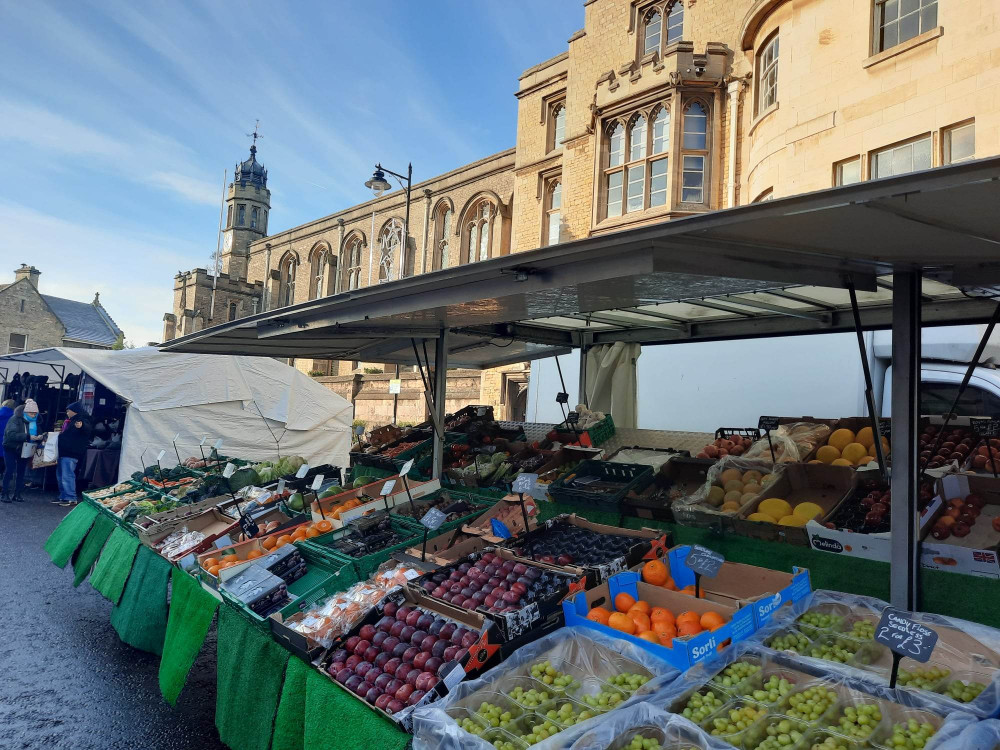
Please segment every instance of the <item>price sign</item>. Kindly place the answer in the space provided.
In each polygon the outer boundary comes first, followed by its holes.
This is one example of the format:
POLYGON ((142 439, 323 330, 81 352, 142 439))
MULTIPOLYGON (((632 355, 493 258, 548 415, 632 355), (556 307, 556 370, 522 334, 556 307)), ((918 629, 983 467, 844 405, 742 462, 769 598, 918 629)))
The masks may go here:
POLYGON ((1000 437, 1000 421, 995 418, 983 419, 971 418, 970 425, 973 433, 979 437, 988 438, 996 438, 1000 437))
POLYGON ((396 483, 396 479, 390 479, 383 485, 380 491, 380 496, 386 496, 392 493, 396 483))
POLYGON ((775 416, 760 416, 758 424, 758 428, 766 432, 777 429, 779 425, 779 418, 775 416))
POLYGON ((486 407, 478 407, 476 411, 478 417, 482 417, 486 415, 487 411, 488 411, 486 407))
POLYGON ((515 478, 512 487, 513 492, 520 494, 531 494, 537 484, 538 474, 534 473, 523 473, 515 478))
POLYGON ((277 493, 278 495, 282 495, 285 490, 286 480, 282 478, 278 480, 277 493))
POLYGON ((725 560, 721 554, 698 545, 691 546, 691 548, 685 560, 685 564, 698 575, 710 577, 715 577, 718 571, 725 560))
POLYGON ((186 570, 191 568, 195 566, 196 561, 196 557, 195 553, 190 553, 181 559, 178 564, 180 568, 186 570))
POLYGON ((156 460, 158 464, 159 463, 161 462, 165 455, 165 450, 161 450, 158 455, 156 460))
POLYGON ((215 443, 213 447, 214 450, 218 453, 222 448, 223 442, 221 438, 220 437, 215 443))
POLYGON ((401 379, 389 379, 389 395, 396 395, 400 394, 401 390, 401 379))
POLYGON ((881 435, 887 439, 887 440, 891 438, 892 427, 891 418, 879 418, 879 427, 881 435))
POLYGON ((244 533, 248 538, 256 536, 259 531, 259 527, 252 517, 248 515, 240 516, 239 524, 244 533))
POLYGON ((364 432, 364 426, 362 425, 356 425, 354 428, 354 432, 357 436, 361 436, 364 432))
POLYGON ((227 463, 224 469, 223 473, 223 477, 228 479, 235 473, 236 467, 233 463, 227 463))
POLYGON ((875 633, 875 640, 887 646, 896 654, 910 658, 925 664, 929 659, 938 639, 938 634, 932 629, 909 618, 903 611, 887 608, 883 612, 875 633))
POLYGON ((308 464, 303 464, 298 470, 295 475, 295 478, 300 479, 304 479, 310 468, 308 464))
POLYGON ((414 463, 413 459, 409 459, 404 463, 399 472, 400 476, 406 476, 412 468, 414 463))
POLYGON ((426 528, 432 531, 438 529, 444 522, 448 515, 436 508, 432 508, 420 519, 420 523, 426 528))
POLYGON ((207 435, 203 437, 199 444, 199 446, 204 446, 208 439, 208 437, 207 435))
POLYGON ((567 416, 567 422, 570 424, 574 424, 579 422, 580 417, 579 413, 575 411, 570 411, 567 416))
POLYGON ((176 443, 179 439, 180 437, 180 433, 177 433, 172 439, 172 443, 176 443))
POLYGON ((214 544, 217 549, 221 549, 227 547, 232 546, 233 542, 228 534, 223 534, 219 539, 215 540, 214 544))
POLYGON ((310 488, 315 492, 319 490, 322 485, 324 478, 324 474, 316 474, 310 488))

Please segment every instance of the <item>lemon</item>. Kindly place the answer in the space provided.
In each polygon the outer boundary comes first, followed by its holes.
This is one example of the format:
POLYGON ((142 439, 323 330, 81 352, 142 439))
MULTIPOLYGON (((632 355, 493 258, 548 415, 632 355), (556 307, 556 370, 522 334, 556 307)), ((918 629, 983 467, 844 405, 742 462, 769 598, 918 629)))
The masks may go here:
POLYGON ((831 465, 838 466, 853 467, 854 463, 853 465, 849 460, 842 458, 837 458, 831 462, 831 465))
POLYGON ((856 435, 855 440, 867 448, 872 448, 874 445, 874 435, 871 427, 863 427, 856 435))

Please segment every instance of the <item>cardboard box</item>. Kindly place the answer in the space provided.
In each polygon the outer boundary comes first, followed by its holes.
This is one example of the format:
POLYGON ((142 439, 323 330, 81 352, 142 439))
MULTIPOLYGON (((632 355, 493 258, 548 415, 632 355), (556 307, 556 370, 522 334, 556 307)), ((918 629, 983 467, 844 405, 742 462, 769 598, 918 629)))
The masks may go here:
POLYGON ((566 625, 586 627, 616 638, 620 638, 652 653, 683 671, 723 649, 727 641, 734 643, 748 638, 756 629, 753 609, 748 604, 738 609, 711 596, 701 599, 642 582, 638 573, 627 571, 610 578, 607 582, 586 592, 580 592, 566 598, 563 603, 566 625), (613 610, 613 601, 619 592, 647 601, 651 606, 662 606, 676 613, 690 610, 702 614, 713 609, 728 618, 727 622, 716 630, 703 632, 688 638, 674 638, 672 647, 655 644, 587 619, 590 609, 601 605, 613 610))
POLYGON ((700 459, 677 455, 667 461, 654 476, 653 481, 645 488, 627 493, 623 503, 629 513, 640 518, 661 520, 670 522, 675 520, 672 505, 674 500, 693 495, 705 485, 708 471, 716 462, 712 459, 700 459))
POLYGON ((354 519, 360 517, 369 511, 390 509, 401 502, 408 502, 411 495, 415 501, 440 489, 441 485, 439 480, 432 480, 425 482, 406 480, 409 486, 409 496, 398 474, 397 476, 380 478, 367 485, 326 498, 321 501, 314 500, 311 504, 312 520, 317 521, 325 519, 331 521, 334 529, 341 528, 354 519), (330 515, 335 507, 353 498, 360 498, 364 496, 378 498, 341 513, 339 519, 332 518, 330 515), (393 493, 384 497, 379 497, 378 493, 391 478, 396 480, 393 493))
POLYGON ((138 516, 133 523, 136 532, 141 541, 145 543, 147 539, 182 528, 186 520, 203 512, 217 507, 226 500, 232 500, 227 496, 216 496, 193 503, 158 513, 138 516))
POLYGON ((786 500, 793 508, 801 502, 813 502, 823 509, 822 515, 815 519, 820 523, 826 521, 855 489, 857 480, 855 472, 852 468, 822 464, 788 464, 781 475, 767 490, 743 507, 733 522, 733 533, 768 541, 781 541, 802 546, 810 546, 808 530, 804 527, 794 527, 747 520, 748 516, 756 512, 761 502, 768 498, 778 498, 786 500))
MULTIPOLYGON (((490 541, 500 542, 502 538, 494 535, 492 521, 496 520, 506 526, 511 535, 515 536, 525 531, 524 516, 520 503, 520 498, 516 495, 509 495, 499 501, 473 521, 462 526, 462 530, 468 533, 483 537, 490 541)), ((536 520, 538 509, 536 501, 529 496, 525 498, 525 509, 527 513, 529 530, 537 528, 536 520)))
MULTIPOLYGON (((214 508, 186 520, 183 525, 190 531, 198 531, 204 534, 205 538, 198 544, 183 551, 180 555, 163 556, 170 561, 176 562, 191 555, 200 553, 212 548, 217 541, 221 539, 226 540, 220 546, 228 546, 232 543, 229 537, 229 533, 238 533, 238 524, 214 508)), ((158 545, 174 531, 166 531, 152 535, 148 540, 141 540, 145 544, 161 555, 158 545)))
MULTIPOLYGON (((496 542, 491 538, 469 533, 462 529, 455 529, 427 540, 426 553, 426 562, 442 566, 449 565, 485 548, 495 546, 496 542)), ((422 543, 406 549, 405 555, 419 561, 425 552, 422 543)))
POLYGON ((964 498, 971 494, 979 495, 986 503, 968 535, 960 538, 953 535, 939 541, 928 535, 924 539, 921 546, 921 567, 993 578, 1000 578, 1000 539, 993 525, 993 519, 1000 517, 1000 479, 981 475, 954 474, 945 476, 937 482, 938 493, 935 502, 940 501, 934 516, 935 521, 945 510, 951 498, 964 498))
POLYGON ((450 565, 410 581, 408 586, 443 604, 453 606, 443 600, 431 596, 423 586, 432 576, 443 573, 448 575, 453 568, 462 563, 475 563, 485 552, 492 552, 505 561, 511 561, 540 568, 557 576, 562 583, 551 597, 541 601, 529 602, 513 612, 493 612, 480 607, 476 611, 495 623, 503 641, 511 641, 516 639, 547 621, 552 614, 560 612, 560 603, 568 595, 585 588, 586 579, 581 571, 570 573, 564 568, 519 558, 508 549, 496 547, 484 547, 483 550, 475 552, 450 565))
MULTIPOLYGON (((781 607, 798 601, 808 596, 812 589, 808 569, 795 567, 792 573, 786 573, 762 567, 728 561, 723 563, 716 577, 712 578, 701 577, 700 589, 713 600, 729 603, 737 610, 748 604, 752 606, 757 630, 764 627, 781 607)), ((684 563, 691 548, 685 544, 669 550, 668 559, 671 576, 679 589, 696 583, 694 572, 684 563)), ((641 574, 642 563, 632 569, 641 574)))
POLYGON ((504 542, 502 546, 515 551, 522 559, 531 560, 528 553, 532 542, 545 536, 547 530, 564 523, 600 534, 631 537, 635 540, 623 556, 592 565, 583 564, 566 566, 559 566, 572 573, 580 571, 587 576, 588 587, 596 585, 619 573, 628 569, 641 561, 665 557, 672 543, 672 534, 663 530, 649 529, 636 530, 594 523, 574 514, 565 514, 546 520, 543 527, 526 535, 504 542))

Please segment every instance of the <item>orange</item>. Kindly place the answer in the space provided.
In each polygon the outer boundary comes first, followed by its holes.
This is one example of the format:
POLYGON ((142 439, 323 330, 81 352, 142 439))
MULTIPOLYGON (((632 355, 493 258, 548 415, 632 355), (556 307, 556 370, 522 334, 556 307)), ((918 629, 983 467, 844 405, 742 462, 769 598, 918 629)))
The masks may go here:
POLYGON ((608 625, 610 616, 613 614, 605 608, 601 607, 596 607, 591 609, 587 616, 587 619, 604 625, 608 625))
POLYGON ((700 615, 693 611, 685 611, 676 616, 676 626, 679 630, 684 623, 696 623, 700 625, 700 615))
POLYGON ((215 566, 219 565, 220 561, 219 559, 213 557, 209 557, 202 562, 202 567, 206 569, 215 566))
POLYGON ((267 537, 261 541, 262 546, 267 550, 271 550, 275 548, 276 542, 276 537, 267 537))
POLYGON ((332 530, 332 523, 328 520, 324 519, 316 523, 315 526, 316 530, 323 534, 332 530))
POLYGON ((627 616, 631 617, 635 624, 637 632, 647 631, 651 629, 651 623, 649 617, 643 612, 636 607, 635 607, 626 612, 627 616))
POLYGON ((277 538, 276 543, 276 547, 280 547, 293 541, 292 537, 286 534, 287 535, 282 535, 277 538))
POLYGON ((643 565, 641 576, 643 581, 652 585, 659 586, 663 586, 669 577, 669 573, 664 563, 659 560, 650 560, 643 565))
POLYGON ((703 629, 697 621, 688 621, 678 625, 678 635, 682 637, 695 635, 703 631, 703 629))
POLYGON ((610 615, 608 625, 612 628, 631 635, 636 632, 636 626, 634 621, 626 614, 619 612, 615 612, 610 615))
POLYGON ((649 642, 659 644, 660 641, 656 633, 650 630, 646 630, 638 633, 637 637, 649 641, 649 642))
POLYGON ((219 573, 220 567, 219 565, 214 565, 208 568, 207 567, 207 571, 211 576, 217 577, 219 573))
POLYGON ((262 551, 258 549, 255 549, 248 552, 247 556, 247 560, 255 559, 259 558, 264 555, 262 551))
POLYGON ((643 612, 644 614, 649 615, 651 611, 651 605, 647 602, 640 599, 629 609, 637 609, 643 612))
POLYGON ((725 619, 718 612, 710 611, 701 615, 700 620, 701 627, 706 630, 712 630, 725 624, 725 619))
POLYGON ((661 645, 672 646, 672 640, 677 634, 676 629, 672 626, 664 626, 654 624, 654 631, 656 634, 661 645))
POLYGON ((666 620, 673 624, 675 617, 671 610, 664 607, 656 606, 650 610, 649 616, 652 622, 656 622, 658 620, 666 620))
POLYGON ((306 538, 306 531, 303 527, 295 531, 292 535, 292 540, 297 541, 302 540, 306 538))
POLYGON ((615 598, 614 604, 616 610, 620 613, 627 613, 632 607, 636 605, 636 600, 628 594, 624 592, 620 592, 615 598))
POLYGON ((677 591, 678 587, 672 578, 668 576, 666 583, 664 584, 664 588, 673 591, 677 591))
POLYGON ((320 532, 313 528, 307 528, 305 535, 306 538, 314 538, 320 535, 320 532))

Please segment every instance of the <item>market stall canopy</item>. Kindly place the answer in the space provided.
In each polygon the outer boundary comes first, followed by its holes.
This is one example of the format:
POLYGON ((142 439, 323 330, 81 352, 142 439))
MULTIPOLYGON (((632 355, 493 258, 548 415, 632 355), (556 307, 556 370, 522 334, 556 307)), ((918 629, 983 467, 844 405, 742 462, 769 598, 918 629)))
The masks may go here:
POLYGON ((141 454, 147 450, 146 463, 151 463, 160 450, 167 450, 162 466, 173 466, 177 461, 170 441, 179 434, 178 448, 183 455, 199 455, 198 444, 204 436, 223 441, 223 453, 251 459, 273 458, 279 450, 284 455, 301 455, 312 461, 347 465, 353 409, 350 403, 294 368, 272 359, 164 353, 150 347, 118 351, 57 348, 0 356, 0 367, 65 365, 69 371, 82 371, 130 403, 123 436, 120 476, 142 469, 141 454))
POLYGON ((1000 202, 1000 158, 992 158, 659 223, 412 277, 270 311, 208 329, 164 344, 165 351, 416 363, 413 340, 436 338, 441 330, 449 329, 448 362, 451 367, 485 368, 559 354, 583 345, 621 341, 654 344, 853 330, 848 286, 856 288, 864 327, 885 328, 891 324, 893 271, 911 270, 923 273, 923 321, 927 326, 979 322, 989 319, 1000 280, 1000 238, 995 211, 1000 202))

